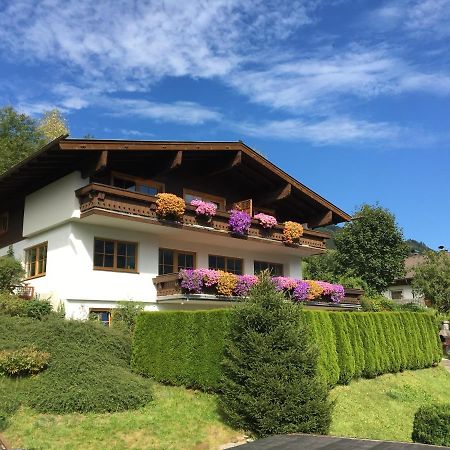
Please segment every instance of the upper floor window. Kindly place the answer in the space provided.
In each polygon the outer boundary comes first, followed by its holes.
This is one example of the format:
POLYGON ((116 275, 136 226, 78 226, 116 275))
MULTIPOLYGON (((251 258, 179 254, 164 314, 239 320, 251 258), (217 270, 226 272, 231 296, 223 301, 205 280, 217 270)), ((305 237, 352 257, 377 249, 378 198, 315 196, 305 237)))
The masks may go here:
POLYGON ((283 265, 278 263, 274 263, 262 261, 254 261, 254 274, 258 274, 265 270, 269 270, 272 276, 283 276, 283 265))
POLYGON ((175 273, 179 272, 182 269, 195 269, 195 253, 191 252, 175 250, 171 249, 161 248, 159 250, 158 273, 160 275, 175 273))
POLYGON ((31 247, 25 250, 25 260, 26 278, 33 278, 43 276, 46 274, 47 256, 47 243, 43 243, 38 245, 31 247))
POLYGON ((210 202, 215 204, 219 210, 225 211, 226 207, 225 206, 225 198, 208 194, 202 192, 186 189, 183 190, 184 199, 188 205, 192 200, 197 199, 207 202, 210 202))
POLYGON ((94 238, 94 269, 115 271, 136 272, 137 270, 137 243, 94 238))
POLYGON ((220 270, 236 274, 237 275, 243 275, 243 260, 239 258, 228 257, 224 256, 213 255, 209 255, 209 269, 220 270))
POLYGON ((9 219, 9 213, 7 212, 3 212, 5 213, 0 213, 0 235, 4 234, 8 231, 9 219))
POLYGON ((139 192, 145 194, 154 196, 160 193, 164 192, 164 184, 150 180, 146 180, 131 176, 119 173, 113 172, 112 177, 112 185, 120 188, 135 192, 139 192))

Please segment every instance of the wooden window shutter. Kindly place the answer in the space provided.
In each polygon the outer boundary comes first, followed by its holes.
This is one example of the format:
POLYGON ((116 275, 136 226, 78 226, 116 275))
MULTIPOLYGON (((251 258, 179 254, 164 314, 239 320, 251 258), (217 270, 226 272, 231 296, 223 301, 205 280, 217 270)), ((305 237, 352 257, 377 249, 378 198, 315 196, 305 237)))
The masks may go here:
POLYGON ((248 200, 244 200, 234 203, 233 205, 233 209, 235 209, 247 212, 251 217, 253 214, 253 212, 252 199, 246 199, 248 200))

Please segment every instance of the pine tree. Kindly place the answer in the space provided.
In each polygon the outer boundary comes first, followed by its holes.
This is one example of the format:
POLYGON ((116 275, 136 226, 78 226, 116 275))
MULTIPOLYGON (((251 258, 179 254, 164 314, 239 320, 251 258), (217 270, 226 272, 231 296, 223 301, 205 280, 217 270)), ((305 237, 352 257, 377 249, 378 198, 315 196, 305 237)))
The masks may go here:
POLYGON ((253 289, 248 300, 232 312, 231 327, 225 350, 220 397, 220 404, 223 412, 232 425, 249 431, 259 437, 276 434, 301 432, 324 434, 328 432, 331 419, 332 404, 328 398, 329 389, 317 374, 318 360, 318 348, 312 342, 310 333, 300 307, 286 301, 282 293, 277 292, 267 273, 253 289))

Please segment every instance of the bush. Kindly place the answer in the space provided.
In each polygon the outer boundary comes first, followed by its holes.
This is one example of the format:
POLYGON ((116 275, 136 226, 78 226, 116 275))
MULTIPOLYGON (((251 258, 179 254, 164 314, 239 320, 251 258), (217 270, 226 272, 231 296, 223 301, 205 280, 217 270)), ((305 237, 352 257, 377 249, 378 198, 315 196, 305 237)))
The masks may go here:
POLYGON ((40 321, 28 318, 0 316, 0 329, 7 329, 9 333, 0 333, 0 348, 19 349, 25 346, 33 346, 52 354, 46 371, 29 380, 25 397, 25 402, 39 411, 47 413, 94 412, 118 411, 140 407, 151 400, 151 389, 148 381, 132 373, 129 368, 131 349, 129 336, 99 324, 90 322, 68 321, 52 317, 44 321, 40 321))
POLYGON ((50 357, 50 353, 39 351, 31 347, 12 351, 6 350, 0 351, 0 375, 5 375, 17 377, 21 376, 34 375, 42 371, 47 367, 50 357))
POLYGON ((222 356, 224 344, 224 340, 229 328, 229 310, 185 311, 141 313, 138 317, 133 340, 133 348, 132 367, 139 373, 152 377, 161 382, 208 390, 217 389, 220 376, 220 363, 222 356))
POLYGON ((12 292, 13 287, 19 284, 24 275, 24 270, 20 261, 16 260, 12 255, 9 255, 0 257, 0 292, 12 292))
POLYGON ((121 301, 123 302, 118 302, 116 308, 113 309, 112 314, 112 326, 115 328, 122 329, 130 333, 134 331, 135 326, 138 315, 144 310, 144 306, 142 303, 129 301, 121 301))
POLYGON ((338 355, 339 369, 339 382, 342 384, 347 384, 354 378, 356 369, 355 362, 355 358, 351 344, 349 330, 347 326, 347 316, 341 313, 330 314, 333 323, 336 342, 336 350, 338 355))
POLYGON ((450 403, 448 404, 437 404, 422 406, 415 414, 413 426, 412 440, 419 443, 444 446, 450 446, 450 403))
POLYGON ((220 405, 224 414, 233 426, 247 430, 259 437, 276 434, 292 433, 296 432, 326 434, 330 427, 332 405, 328 398, 329 388, 318 376, 318 350, 312 339, 310 330, 298 306, 284 300, 283 294, 276 290, 269 277, 263 277, 260 283, 253 287, 248 300, 232 312, 230 333, 226 343, 224 358, 222 366, 223 374, 220 395, 220 405))
POLYGON ((32 300, 25 300, 15 295, 5 292, 0 294, 0 314, 12 316, 29 317, 37 319, 42 319, 50 315, 52 311, 52 306, 49 300, 47 299, 42 300, 36 297, 32 300))

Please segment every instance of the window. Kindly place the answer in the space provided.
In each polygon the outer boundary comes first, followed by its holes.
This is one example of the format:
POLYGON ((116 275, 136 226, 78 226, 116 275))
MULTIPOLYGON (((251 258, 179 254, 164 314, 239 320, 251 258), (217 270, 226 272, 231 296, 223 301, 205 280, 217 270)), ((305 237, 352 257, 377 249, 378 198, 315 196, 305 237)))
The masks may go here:
POLYGON ((209 255, 209 269, 221 270, 239 275, 242 275, 243 271, 243 259, 221 256, 213 255, 209 255))
POLYGON ((210 202, 215 204, 219 210, 225 211, 225 199, 222 197, 212 195, 192 190, 184 189, 183 191, 184 199, 188 205, 193 199, 198 199, 206 202, 210 202))
POLYGON ((137 243, 118 241, 95 238, 94 241, 94 269, 118 271, 135 272, 137 271, 137 243))
POLYGON ((403 291, 401 290, 391 290, 391 296, 392 300, 399 300, 403 299, 403 291))
POLYGON ((164 184, 160 183, 150 180, 146 180, 131 176, 113 172, 112 183, 113 186, 135 192, 139 192, 148 195, 156 196, 159 193, 164 192, 164 184))
POLYGON ((184 251, 180 251, 171 249, 159 248, 159 262, 158 271, 159 275, 169 274, 178 272, 182 269, 195 269, 195 253, 191 252, 184 251))
POLYGON ((2 213, 0 213, 0 235, 7 233, 8 229, 9 219, 9 214, 6 212, 2 213))
POLYGON ((261 261, 254 261, 254 273, 257 274, 265 270, 269 270, 272 276, 283 276, 283 265, 278 263, 273 263, 261 261))
POLYGON ((32 247, 25 250, 25 258, 26 278, 33 278, 43 276, 46 274, 47 256, 47 243, 43 243, 32 247))
POLYGON ((91 308, 90 310, 89 308, 89 319, 92 320, 96 320, 100 322, 104 325, 108 327, 111 325, 111 321, 112 317, 111 312, 110 310, 104 310, 95 308, 91 308))

